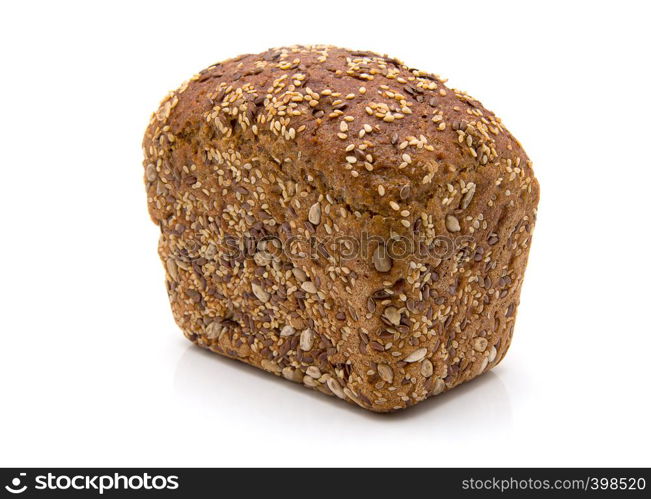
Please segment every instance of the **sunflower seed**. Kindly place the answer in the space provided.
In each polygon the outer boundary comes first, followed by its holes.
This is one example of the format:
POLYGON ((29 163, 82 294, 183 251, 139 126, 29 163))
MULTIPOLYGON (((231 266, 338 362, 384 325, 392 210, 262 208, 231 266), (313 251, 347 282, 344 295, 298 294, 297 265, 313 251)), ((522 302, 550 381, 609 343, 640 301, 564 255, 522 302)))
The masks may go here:
POLYGON ((326 382, 329 389, 338 397, 344 400, 345 396, 345 395, 343 390, 337 380, 331 377, 329 377, 326 382))
POLYGON ((321 376, 321 372, 318 367, 314 366, 309 366, 306 371, 306 374, 314 379, 319 379, 321 376))
POLYGON ((427 378, 429 378, 433 373, 433 366, 432 362, 428 359, 426 359, 422 362, 421 367, 421 375, 427 378))
POLYGON ((446 220, 446 228, 451 232, 457 232, 461 230, 460 225, 458 220, 455 216, 451 215, 447 215, 446 220))
POLYGON ((266 303, 269 299, 269 295, 260 285, 256 283, 252 283, 251 285, 253 293, 258 299, 264 303, 266 303))
POLYGON ((310 328, 304 330, 301 334, 299 343, 300 347, 303 351, 309 351, 312 349, 314 340, 314 334, 310 328))
POLYGON ((282 369, 282 374, 285 379, 295 382, 302 382, 303 376, 300 370, 288 366, 282 369))
POLYGON ((307 386, 314 388, 317 386, 318 386, 318 382, 313 379, 312 377, 305 375, 303 378, 303 383, 307 386))
POLYGON ((390 384, 393 382, 393 371, 390 366, 389 366, 385 364, 379 364, 377 368, 378 372, 379 375, 381 379, 390 384))
POLYGON ((305 291, 309 293, 313 294, 317 293, 317 289, 315 285, 312 281, 306 281, 301 284, 301 288, 305 291))
POLYGON ((383 313, 384 317, 388 319, 390 323, 396 326, 400 324, 401 319, 401 315, 399 311, 394 306, 390 306, 385 309, 383 313))
POLYGON ((318 225, 320 223, 321 217, 321 207, 319 203, 314 203, 309 210, 308 216, 308 220, 314 225, 318 225))
POLYGON ((488 358, 489 362, 493 362, 496 358, 497 354, 497 351, 495 347, 494 346, 490 349, 488 358))
POLYGON ((488 343, 487 339, 483 337, 479 337, 475 339, 474 344, 474 348, 477 352, 481 352, 480 353, 485 351, 488 343))
POLYGON ((469 183, 467 192, 464 194, 461 200, 460 207, 462 209, 466 209, 469 205, 475 193, 476 188, 476 184, 472 183, 469 183))
POLYGON ((149 164, 146 169, 146 177, 148 181, 152 182, 157 179, 157 174, 156 169, 154 164, 149 164))
POLYGON ((178 280, 178 269, 176 264, 174 260, 170 258, 166 260, 166 268, 170 276, 174 281, 178 280))
POLYGON ((292 272, 295 278, 300 282, 306 281, 307 280, 307 276, 305 272, 301 269, 296 267, 292 269, 292 272))
POLYGON ((275 363, 271 361, 266 359, 262 359, 261 364, 262 368, 266 370, 275 373, 279 373, 281 372, 281 368, 275 363))
POLYGON ((410 363, 417 362, 423 359, 427 353, 427 349, 425 348, 421 348, 414 351, 402 360, 406 362, 410 363))
POLYGON ((433 395, 435 395, 439 394, 444 391, 445 387, 445 384, 441 378, 437 378, 434 384, 434 386, 430 393, 433 395))
POLYGON ((390 257, 386 253, 386 248, 381 243, 376 249, 373 254, 373 262, 375 269, 379 272, 385 273, 390 271, 392 266, 392 262, 390 257))
POLYGON ((223 330, 223 326, 221 320, 215 320, 206 327, 205 334, 208 339, 217 339, 220 337, 223 330))
POLYGON ((280 334, 281 337, 286 337, 291 336, 295 333, 295 329, 290 325, 286 325, 281 329, 280 334))

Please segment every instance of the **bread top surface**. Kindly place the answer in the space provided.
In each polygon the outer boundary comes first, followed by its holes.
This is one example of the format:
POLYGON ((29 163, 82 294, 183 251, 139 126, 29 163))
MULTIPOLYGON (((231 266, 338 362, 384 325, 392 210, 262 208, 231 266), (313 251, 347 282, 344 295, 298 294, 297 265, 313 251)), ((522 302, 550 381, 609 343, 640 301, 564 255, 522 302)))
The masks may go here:
POLYGON ((319 189, 356 211, 400 219, 408 211, 433 208, 430 201, 434 196, 442 201, 434 215, 441 217, 462 207, 465 193, 479 183, 484 192, 506 179, 516 191, 534 193, 531 204, 536 205, 538 188, 529 160, 519 144, 494 115, 465 93, 447 88, 439 77, 408 67, 397 60, 370 52, 353 51, 329 46, 295 46, 274 49, 255 55, 245 55, 208 67, 168 95, 152 118, 144 140, 145 155, 158 147, 162 137, 166 135, 195 144, 195 150, 186 147, 188 158, 175 158, 190 165, 197 162, 200 144, 218 141, 221 149, 241 156, 242 161, 261 160, 273 161, 284 176, 300 181, 307 179, 319 189))

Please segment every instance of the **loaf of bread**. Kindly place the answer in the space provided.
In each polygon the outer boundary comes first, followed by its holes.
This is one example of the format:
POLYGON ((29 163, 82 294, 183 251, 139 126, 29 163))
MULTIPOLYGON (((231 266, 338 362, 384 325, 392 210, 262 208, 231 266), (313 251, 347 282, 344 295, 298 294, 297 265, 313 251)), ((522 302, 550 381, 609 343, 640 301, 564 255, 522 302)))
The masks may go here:
POLYGON ((165 266, 168 292, 174 317, 188 339, 203 347, 376 412, 399 410, 452 388, 493 368, 509 349, 540 193, 528 156, 496 117, 469 95, 446 87, 439 77, 408 67, 398 60, 369 52, 352 51, 329 46, 293 46, 239 57, 210 66, 168 95, 152 118, 143 141, 146 186, 150 216, 161 229, 159 253, 165 266))

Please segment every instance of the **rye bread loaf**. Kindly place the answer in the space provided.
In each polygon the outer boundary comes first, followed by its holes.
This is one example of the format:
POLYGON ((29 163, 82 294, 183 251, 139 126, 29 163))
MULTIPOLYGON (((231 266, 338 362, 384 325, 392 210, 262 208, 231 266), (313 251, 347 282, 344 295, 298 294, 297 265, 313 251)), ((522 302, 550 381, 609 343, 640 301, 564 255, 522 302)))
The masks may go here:
POLYGON ((377 412, 398 410, 450 389, 491 369, 502 359, 510 344, 540 191, 527 155, 494 114, 463 92, 447 88, 439 77, 407 67, 396 59, 328 46, 296 46, 241 56, 206 68, 167 96, 151 120, 143 141, 145 176, 150 216, 161 229, 159 253, 166 269, 167 287, 174 317, 188 339, 201 346, 377 412))

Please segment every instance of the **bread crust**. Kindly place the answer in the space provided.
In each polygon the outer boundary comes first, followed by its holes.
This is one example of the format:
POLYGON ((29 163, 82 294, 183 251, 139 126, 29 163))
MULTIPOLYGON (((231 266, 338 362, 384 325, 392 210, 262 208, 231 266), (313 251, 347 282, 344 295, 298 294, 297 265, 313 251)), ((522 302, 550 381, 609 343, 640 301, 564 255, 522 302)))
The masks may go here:
POLYGON ((446 87, 439 77, 410 68, 394 58, 326 46, 294 46, 243 56, 208 67, 166 97, 152 117, 143 142, 145 175, 151 219, 162 228, 158 252, 164 263, 172 311, 185 336, 197 344, 379 413, 402 409, 485 373, 502 359, 510 344, 540 191, 526 153, 495 116, 466 94, 446 87), (399 255, 399 244, 409 249, 399 255))

